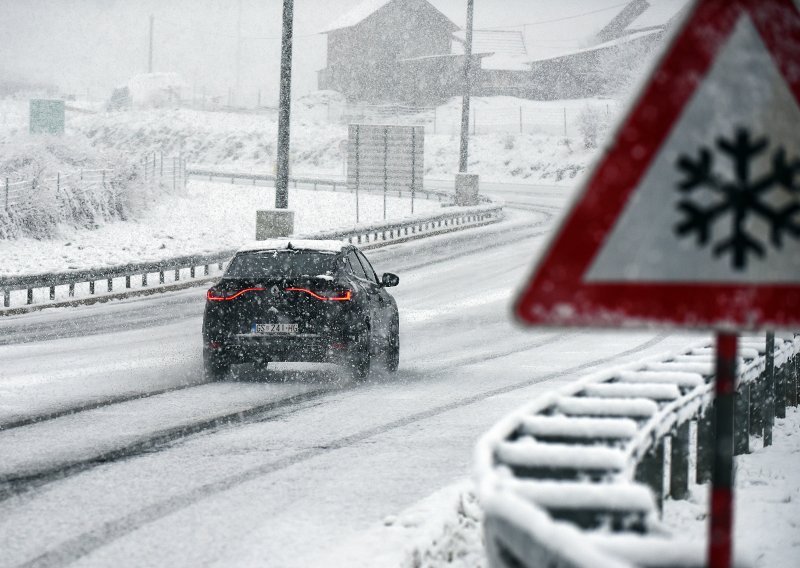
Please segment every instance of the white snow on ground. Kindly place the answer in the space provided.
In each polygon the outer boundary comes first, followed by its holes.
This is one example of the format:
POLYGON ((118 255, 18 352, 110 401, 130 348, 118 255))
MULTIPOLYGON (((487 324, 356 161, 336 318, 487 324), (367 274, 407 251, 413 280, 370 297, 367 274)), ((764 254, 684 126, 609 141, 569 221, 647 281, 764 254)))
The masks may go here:
MULTIPOLYGON (((481 524, 482 515, 470 483, 463 482, 446 488, 421 501, 395 516, 387 517, 382 526, 377 526, 339 548, 333 558, 348 561, 337 565, 388 567, 392 566, 421 568, 458 567, 482 568, 486 565, 481 524), (374 552, 374 556, 365 555, 364 550, 374 552)), ((765 448, 760 447, 751 454, 737 457, 735 533, 735 545, 745 558, 753 559, 755 568, 786 568, 796 565, 800 552, 800 408, 787 408, 787 419, 777 419, 773 446, 765 448)), ((682 537, 702 541, 707 533, 708 486, 693 485, 691 498, 686 501, 666 500, 663 521, 673 533, 682 537)))
MULTIPOLYGON (((191 414, 220 410, 221 401, 236 411, 242 397, 295 390, 306 385, 332 391, 305 404, 287 407, 273 417, 193 437, 164 449, 99 467, 4 503, 0 524, 0 544, 7 563, 17 566, 49 550, 56 563, 96 566, 121 565, 331 567, 327 554, 347 542, 372 566, 373 549, 356 544, 363 531, 382 526, 391 514, 399 518, 418 501, 468 476, 474 440, 500 416, 537 394, 571 381, 597 367, 683 347, 697 339, 641 333, 523 331, 513 326, 507 315, 516 282, 522 279, 547 227, 531 228, 544 216, 510 209, 506 221, 487 227, 376 249, 367 254, 377 269, 400 273, 402 282, 394 293, 401 312, 401 368, 393 378, 380 375, 365 385, 340 384, 321 373, 293 376, 293 367, 260 373, 250 369, 241 381, 228 381, 212 400, 201 396, 190 402, 191 414), (414 309, 426 314, 439 309, 439 316, 419 322, 409 317, 414 309)), ((200 343, 203 290, 188 291, 85 308, 1 319, 5 339, 48 333, 82 335, 0 348, 0 382, 12 381, 1 396, 9 419, 26 409, 26 415, 50 412, 110 396, 202 382, 200 343)), ((88 455, 74 446, 82 439, 89 443, 135 414, 142 425, 161 424, 174 405, 186 404, 184 390, 150 398, 144 415, 138 402, 111 405, 91 414, 99 419, 82 424, 76 415, 57 420, 75 430, 61 431, 78 457, 88 455)), ((459 515, 455 499, 450 506, 436 506, 428 518, 445 520, 459 515)), ((480 537, 459 541, 466 531, 453 522, 452 537, 461 546, 480 547, 480 537)), ((445 544, 428 565, 445 566, 452 546, 445 544)), ((431 549, 409 536, 425 559, 431 549)), ((394 558, 413 559, 413 550, 401 549, 394 558)), ((411 527, 397 532, 411 536, 411 527)))
MULTIPOLYGON (((477 132, 470 140, 470 170, 488 180, 540 183, 573 183, 576 176, 583 171, 597 150, 585 149, 579 125, 580 113, 590 104, 602 118, 615 117, 615 101, 587 99, 560 101, 532 101, 510 97, 474 97, 473 104, 476 115, 477 132), (523 117, 523 133, 520 132, 520 109, 523 117), (565 135, 565 111, 567 119, 565 135)), ((247 167, 270 172, 274 170, 277 117, 275 112, 252 114, 186 109, 154 109, 92 114, 67 113, 67 132, 75 134, 85 134, 97 147, 123 149, 135 156, 153 153, 182 154, 192 163, 247 167)), ((291 149, 292 172, 296 174, 329 176, 343 174, 343 154, 339 144, 347 138, 347 124, 319 119, 320 113, 307 109, 293 118, 291 149)), ((458 131, 460 102, 452 101, 436 109, 436 131, 432 122, 426 124, 425 176, 452 176, 457 169, 459 149, 458 131)))
MULTIPOLYGON (((773 446, 763 448, 758 438, 751 437, 751 454, 736 457, 735 502, 734 526, 735 530, 734 548, 755 561, 755 568, 771 568, 796 566, 800 557, 800 408, 787 408, 786 419, 777 419, 773 432, 773 446)), ((685 501, 666 500, 663 520, 672 530, 685 536, 700 539, 706 538, 709 497, 709 485, 691 485, 691 498, 685 501)))
MULTIPOLYGON (((274 188, 245 186, 194 181, 189 181, 184 195, 166 195, 154 207, 135 220, 111 223, 94 230, 80 230, 67 227, 61 227, 61 238, 56 240, 38 240, 26 238, 10 241, 0 239, 1 272, 5 276, 61 271, 158 260, 177 256, 218 252, 227 249, 237 249, 254 238, 256 209, 271 209, 274 204, 274 188)), ((346 192, 315 191, 291 188, 289 192, 289 207, 295 211, 295 231, 299 233, 355 225, 355 196, 346 192)), ((363 194, 359 196, 359 222, 380 221, 383 217, 383 195, 363 194)), ((388 197, 387 202, 387 218, 397 219, 411 214, 409 197, 388 197)), ((414 208, 417 214, 441 210, 439 202, 416 199, 414 208)))
POLYGON ((472 482, 464 481, 443 488, 395 515, 388 515, 379 523, 325 553, 325 558, 312 565, 346 566, 353 568, 416 568, 445 566, 455 568, 478 568, 486 565, 480 525, 483 515, 474 493, 472 482))

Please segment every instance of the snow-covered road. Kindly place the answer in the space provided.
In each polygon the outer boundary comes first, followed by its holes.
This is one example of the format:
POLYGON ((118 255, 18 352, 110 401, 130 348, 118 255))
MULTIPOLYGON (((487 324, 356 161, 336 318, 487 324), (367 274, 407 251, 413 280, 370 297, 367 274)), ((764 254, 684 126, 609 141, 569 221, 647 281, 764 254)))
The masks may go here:
POLYGON ((402 282, 395 292, 401 315, 402 364, 396 376, 376 375, 369 384, 353 384, 336 370, 305 366, 276 366, 268 371, 244 370, 239 379, 217 384, 203 384, 200 353, 200 327, 204 291, 195 289, 162 296, 0 319, 0 566, 121 565, 327 566, 332 550, 358 546, 358 535, 437 490, 468 475, 474 439, 502 415, 534 395, 598 367, 679 347, 694 339, 684 335, 521 330, 510 321, 509 304, 564 199, 555 189, 509 189, 501 196, 514 205, 501 224, 370 251, 376 270, 398 272, 402 282))

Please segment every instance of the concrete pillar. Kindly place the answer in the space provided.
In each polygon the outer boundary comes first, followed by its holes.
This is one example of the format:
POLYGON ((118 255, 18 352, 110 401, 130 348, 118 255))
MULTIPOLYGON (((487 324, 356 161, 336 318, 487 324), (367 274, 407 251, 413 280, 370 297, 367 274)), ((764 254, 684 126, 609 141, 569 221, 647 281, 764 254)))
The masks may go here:
POLYGON ((277 209, 275 210, 261 210, 257 211, 256 224, 256 240, 264 240, 274 238, 290 237, 294 231, 294 211, 286 209, 277 209))
POLYGON ((457 173, 455 181, 456 205, 463 206, 470 205, 474 205, 478 203, 479 182, 479 176, 475 174, 457 173))

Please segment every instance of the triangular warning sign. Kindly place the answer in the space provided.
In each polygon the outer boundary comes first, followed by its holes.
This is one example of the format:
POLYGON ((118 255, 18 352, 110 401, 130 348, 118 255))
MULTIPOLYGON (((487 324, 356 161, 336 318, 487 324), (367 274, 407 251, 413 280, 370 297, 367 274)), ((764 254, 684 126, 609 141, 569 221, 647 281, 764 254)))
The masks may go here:
POLYGON ((541 325, 596 326, 685 326, 730 330, 800 327, 800 13, 792 0, 699 0, 670 44, 602 158, 597 163, 540 260, 516 305, 516 316, 525 323, 541 325))

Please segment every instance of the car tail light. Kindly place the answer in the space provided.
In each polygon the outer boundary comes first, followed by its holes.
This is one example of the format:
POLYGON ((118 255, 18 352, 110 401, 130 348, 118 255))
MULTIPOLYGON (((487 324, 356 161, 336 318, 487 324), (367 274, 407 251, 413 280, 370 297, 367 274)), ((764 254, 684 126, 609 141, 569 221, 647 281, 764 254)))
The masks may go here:
POLYGON ((316 292, 306 288, 291 287, 284 290, 288 292, 295 292, 304 293, 320 301, 348 301, 352 299, 353 295, 352 290, 347 289, 332 291, 316 291, 316 292))
POLYGON ((210 301, 230 301, 248 292, 257 291, 263 291, 266 289, 262 287, 252 287, 248 288, 235 290, 219 290, 215 288, 208 289, 207 298, 210 301))

